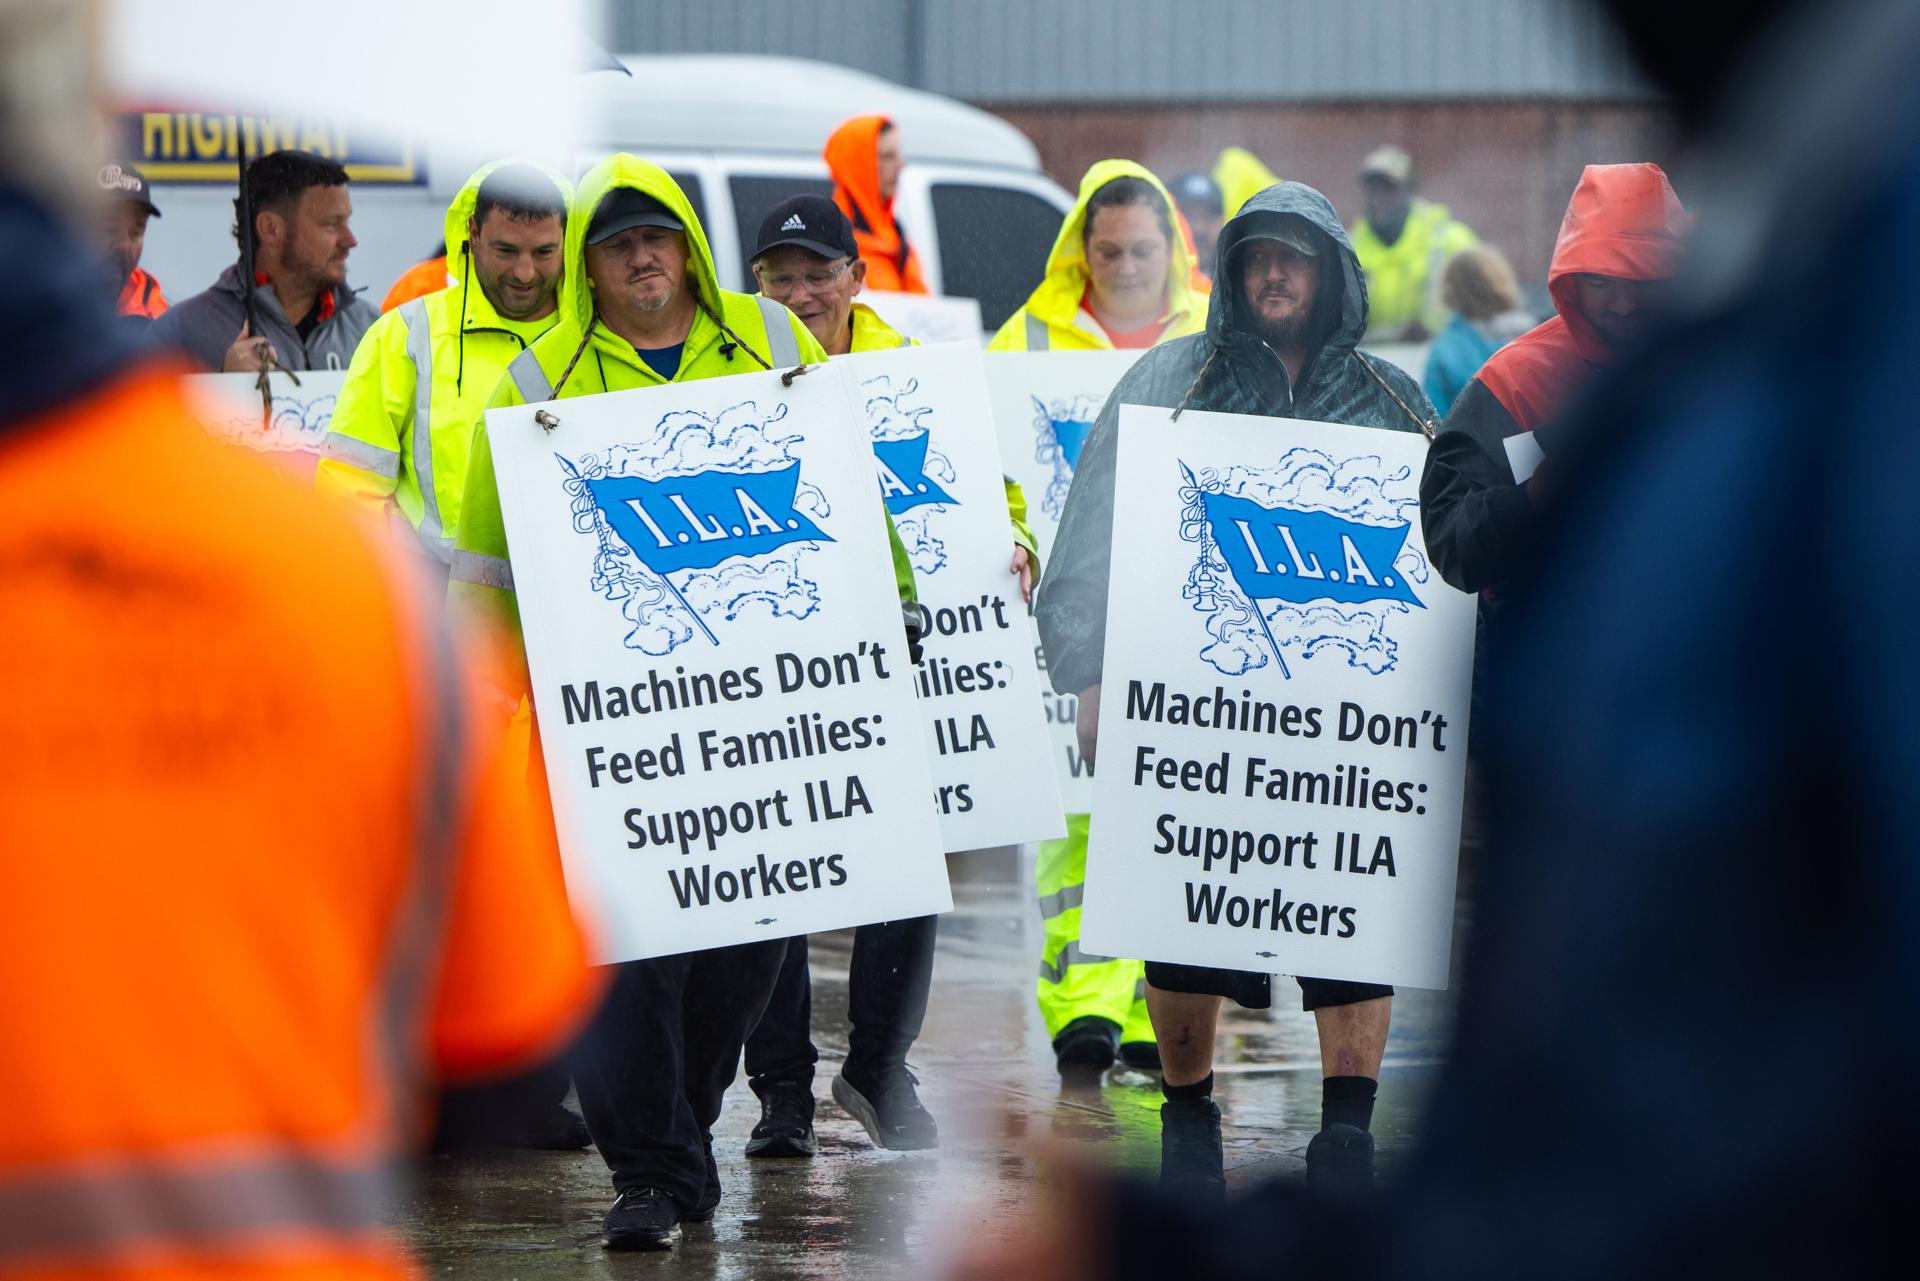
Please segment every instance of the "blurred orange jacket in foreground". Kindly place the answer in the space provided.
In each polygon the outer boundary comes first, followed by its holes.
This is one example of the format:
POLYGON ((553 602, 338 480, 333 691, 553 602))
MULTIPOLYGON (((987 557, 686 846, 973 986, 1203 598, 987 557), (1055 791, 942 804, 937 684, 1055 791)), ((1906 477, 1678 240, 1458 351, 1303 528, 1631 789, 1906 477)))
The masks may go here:
POLYGON ((180 405, 172 376, 144 372, 0 435, 0 898, 0 1277, 383 1277, 410 1274, 403 1248, 383 1226, 392 1159, 421 1142, 428 1090, 438 1077, 504 1071, 553 1053, 576 1031, 593 993, 550 839, 512 805, 511 761, 478 748, 464 724, 467 703, 433 622, 371 530, 201 432, 180 405))

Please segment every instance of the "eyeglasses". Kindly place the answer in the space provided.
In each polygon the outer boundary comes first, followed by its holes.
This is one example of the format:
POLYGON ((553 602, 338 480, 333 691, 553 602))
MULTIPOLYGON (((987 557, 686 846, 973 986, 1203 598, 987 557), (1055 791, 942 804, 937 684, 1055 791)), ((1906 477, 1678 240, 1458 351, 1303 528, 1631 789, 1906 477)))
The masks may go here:
POLYGON ((769 272, 756 268, 756 274, 764 289, 777 293, 787 293, 803 282, 809 290, 816 291, 826 288, 840 275, 852 267, 853 259, 845 259, 838 266, 801 273, 769 272))

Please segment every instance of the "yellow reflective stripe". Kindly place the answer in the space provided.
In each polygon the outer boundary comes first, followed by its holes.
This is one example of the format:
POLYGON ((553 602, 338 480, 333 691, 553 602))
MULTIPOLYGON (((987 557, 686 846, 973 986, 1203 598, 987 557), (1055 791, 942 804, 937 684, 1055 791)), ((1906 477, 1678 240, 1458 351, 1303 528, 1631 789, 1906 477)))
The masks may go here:
POLYGON ((1054 963, 1050 963, 1043 957, 1039 966, 1039 978, 1050 982, 1059 983, 1065 976, 1066 970, 1075 965, 1109 963, 1117 958, 1086 952, 1076 939, 1061 949, 1054 963))
POLYGON ((416 369, 413 457, 415 475, 423 505, 419 531, 428 548, 441 549, 444 529, 434 478, 432 411, 433 380, 432 337, 424 298, 416 298, 403 305, 399 311, 406 333, 406 352, 416 369))
POLYGON ((451 564, 451 578, 455 581, 486 587, 510 591, 514 589, 510 561, 505 558, 464 550, 455 550, 451 564))
POLYGON ((790 314, 784 306, 764 297, 755 296, 761 310, 769 344, 770 362, 775 368, 790 367, 801 363, 800 351, 797 340, 793 332, 790 314))
POLYGON ((330 432, 323 440, 320 453, 323 459, 338 462, 387 479, 398 479, 401 462, 399 452, 335 432, 330 432))
POLYGON ((50 1263, 100 1259, 158 1247, 231 1251, 257 1240, 263 1245, 286 1234, 362 1237, 383 1227, 392 1183, 385 1162, 338 1165, 303 1152, 278 1152, 205 1164, 154 1160, 18 1173, 0 1183, 0 1272, 41 1260, 50 1263))
POLYGON ((1027 346, 1029 351, 1046 351, 1050 349, 1050 336, 1047 324, 1029 311, 1025 317, 1027 346))
POLYGON ((1084 884, 1068 885, 1056 893, 1040 896, 1039 901, 1042 919, 1050 919, 1066 912, 1082 906, 1085 892, 1084 884))
POLYGON ((524 403, 532 404, 553 400, 552 385, 531 348, 515 357, 508 367, 508 373, 524 403))

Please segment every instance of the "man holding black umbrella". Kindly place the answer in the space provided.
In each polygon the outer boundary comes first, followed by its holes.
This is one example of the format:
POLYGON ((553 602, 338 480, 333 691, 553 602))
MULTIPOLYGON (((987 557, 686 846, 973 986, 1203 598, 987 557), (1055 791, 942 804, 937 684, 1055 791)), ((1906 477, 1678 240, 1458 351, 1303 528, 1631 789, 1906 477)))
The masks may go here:
MULTIPOLYGON (((346 259, 357 243, 349 225, 352 209, 346 170, 333 160, 300 151, 284 150, 265 155, 248 166, 246 188, 235 212, 250 204, 254 251, 251 290, 241 261, 226 269, 210 288, 175 305, 151 327, 154 341, 180 348, 205 370, 252 371, 265 364, 297 371, 346 367, 362 335, 380 315, 378 309, 346 286, 346 259)), ((236 218, 236 239, 244 230, 236 218)))

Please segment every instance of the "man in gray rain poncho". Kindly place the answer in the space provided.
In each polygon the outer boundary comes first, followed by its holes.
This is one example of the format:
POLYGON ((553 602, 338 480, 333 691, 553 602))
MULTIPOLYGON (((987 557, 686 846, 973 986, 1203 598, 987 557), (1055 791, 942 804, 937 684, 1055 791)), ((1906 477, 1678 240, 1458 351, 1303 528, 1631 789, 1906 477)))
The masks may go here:
MULTIPOLYGON (((1051 678, 1057 691, 1079 695, 1079 735, 1086 758, 1094 759, 1099 714, 1113 519, 1118 408, 1124 404, 1298 418, 1406 431, 1431 431, 1432 408, 1417 383, 1400 369, 1355 350, 1367 322, 1367 291, 1355 252, 1330 201, 1307 185, 1285 181, 1257 193, 1223 228, 1215 249, 1214 286, 1206 331, 1150 349, 1122 378, 1097 418, 1069 496, 1036 609, 1051 678)), ((1214 1029, 1224 997, 1250 1009, 1269 1006, 1270 976, 1148 961, 1148 1002, 1164 1067, 1161 1183, 1214 1197, 1224 1192, 1220 1113, 1211 1097, 1214 1029)), ((1329 1188, 1371 1187, 1373 1142, 1368 1130, 1391 1013, 1392 987, 1302 977, 1303 1005, 1317 1018, 1323 1070, 1323 1125, 1308 1149, 1308 1181, 1329 1188)), ((1151 954, 1151 943, 1143 939, 1134 954, 1151 954)))

